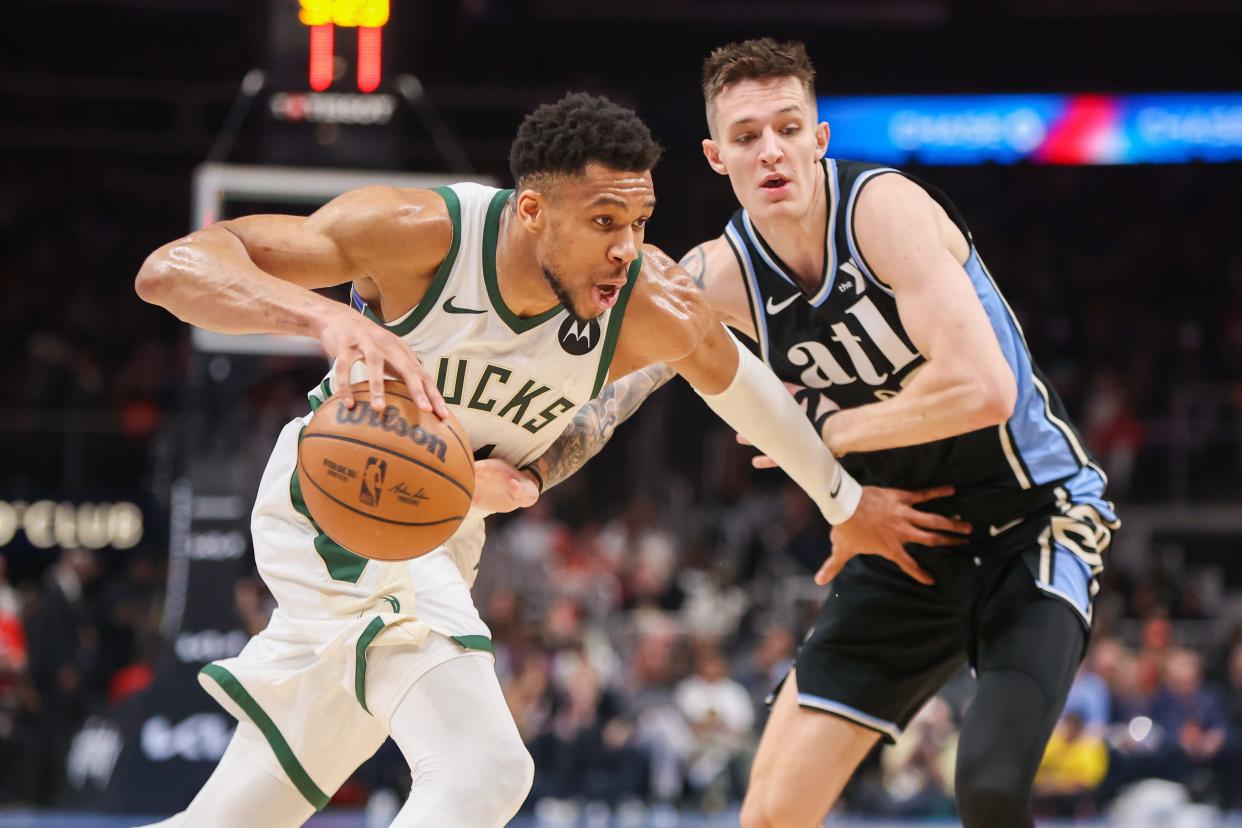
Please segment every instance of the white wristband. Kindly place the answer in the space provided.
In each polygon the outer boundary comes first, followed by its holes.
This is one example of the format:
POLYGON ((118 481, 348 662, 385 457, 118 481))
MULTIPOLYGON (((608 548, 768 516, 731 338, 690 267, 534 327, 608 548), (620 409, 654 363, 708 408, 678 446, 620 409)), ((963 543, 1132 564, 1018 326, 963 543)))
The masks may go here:
POLYGON ((819 506, 830 523, 834 525, 845 521, 852 517, 857 508, 862 496, 862 487, 839 463, 834 456, 835 471, 833 487, 828 491, 831 502, 830 508, 836 513, 836 517, 829 513, 823 504, 819 506))
POLYGON ((733 338, 739 353, 739 367, 729 386, 718 394, 701 396, 717 415, 777 463, 815 502, 828 521, 835 525, 848 520, 854 513, 861 497, 861 487, 836 460, 794 399, 771 370, 733 338))

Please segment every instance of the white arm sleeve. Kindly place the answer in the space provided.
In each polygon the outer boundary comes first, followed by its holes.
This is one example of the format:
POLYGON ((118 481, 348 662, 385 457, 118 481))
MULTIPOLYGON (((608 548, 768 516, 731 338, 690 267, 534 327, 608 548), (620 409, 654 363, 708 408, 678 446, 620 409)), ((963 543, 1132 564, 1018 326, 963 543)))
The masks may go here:
POLYGON ((713 395, 699 394, 718 416, 772 459, 813 499, 829 522, 835 525, 848 520, 853 514, 861 497, 862 488, 840 465, 819 436, 803 411, 776 376, 729 333, 739 351, 739 366, 731 383, 723 392, 713 395))

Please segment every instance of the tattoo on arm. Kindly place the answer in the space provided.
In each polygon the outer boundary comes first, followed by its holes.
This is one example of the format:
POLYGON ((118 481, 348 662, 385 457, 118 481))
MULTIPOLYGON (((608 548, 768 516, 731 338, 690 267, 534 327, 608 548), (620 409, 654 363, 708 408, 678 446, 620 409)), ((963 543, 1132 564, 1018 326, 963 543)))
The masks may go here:
POLYGON ((538 458, 526 467, 542 480, 544 492, 578 470, 610 440, 616 428, 633 414, 644 400, 676 374, 668 365, 658 364, 645 368, 606 386, 596 398, 581 408, 563 434, 538 458))
POLYGON ((705 288, 706 259, 704 245, 700 244, 692 249, 682 257, 679 264, 688 271, 697 286, 701 289, 705 288))

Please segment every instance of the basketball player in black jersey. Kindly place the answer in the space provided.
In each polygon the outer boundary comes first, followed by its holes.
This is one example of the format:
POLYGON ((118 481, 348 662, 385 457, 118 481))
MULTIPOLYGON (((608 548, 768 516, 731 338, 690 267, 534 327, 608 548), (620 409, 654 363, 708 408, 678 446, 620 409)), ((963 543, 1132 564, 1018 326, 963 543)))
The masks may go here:
MULTIPOLYGON (((779 689, 755 760, 742 814, 743 828, 818 826, 859 763, 880 739, 893 742, 920 707, 965 662, 974 670, 979 686, 960 733, 956 780, 958 811, 966 828, 1032 827, 1028 798, 1035 772, 1084 650, 1103 553, 1118 522, 1103 494, 1104 476, 1085 451, 1059 400, 1029 356, 1020 327, 987 270, 959 213, 941 192, 892 168, 828 158, 829 124, 817 122, 812 67, 801 43, 780 43, 764 38, 718 48, 705 62, 703 82, 710 136, 702 145, 710 167, 729 178, 741 206, 720 236, 693 249, 682 261, 703 287, 719 318, 754 340, 762 357, 803 402, 831 450, 864 488, 857 518, 833 526, 832 553, 815 578, 832 589, 779 689)), ((524 472, 546 489, 579 468, 671 373, 655 366, 608 387, 578 415, 562 439, 524 472)))

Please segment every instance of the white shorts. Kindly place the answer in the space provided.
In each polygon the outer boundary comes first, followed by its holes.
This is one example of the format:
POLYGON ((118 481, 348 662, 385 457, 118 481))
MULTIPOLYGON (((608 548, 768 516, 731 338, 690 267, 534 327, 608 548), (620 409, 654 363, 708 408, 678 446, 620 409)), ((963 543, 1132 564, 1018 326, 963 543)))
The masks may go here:
POLYGON ((261 575, 279 604, 266 629, 251 639, 238 656, 206 665, 199 673, 200 684, 233 715, 256 724, 272 749, 273 772, 282 772, 315 808, 322 808, 336 789, 385 741, 392 712, 409 688, 430 669, 452 658, 491 655, 490 633, 472 603, 466 568, 477 561, 483 538, 482 520, 468 522, 447 545, 412 561, 391 563, 367 560, 340 548, 318 530, 305 511, 294 474, 298 436, 305 422, 297 419, 283 429, 261 481, 252 518, 255 558, 261 575))

